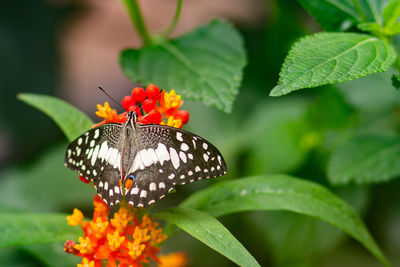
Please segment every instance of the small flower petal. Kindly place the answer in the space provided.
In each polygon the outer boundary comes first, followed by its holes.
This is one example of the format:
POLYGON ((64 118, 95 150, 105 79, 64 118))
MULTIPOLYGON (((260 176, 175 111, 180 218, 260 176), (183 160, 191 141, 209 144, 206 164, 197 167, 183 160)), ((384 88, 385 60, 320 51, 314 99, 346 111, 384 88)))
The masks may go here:
POLYGON ((97 106, 98 111, 96 111, 96 115, 100 117, 105 119, 107 121, 112 121, 113 119, 116 115, 116 110, 112 109, 107 101, 106 103, 105 101, 104 106, 103 106, 99 104, 97 106))
POLYGON ((77 267, 93 267, 95 266, 95 262, 93 261, 89 261, 89 259, 85 257, 84 259, 83 257, 81 264, 77 264, 77 267))
POLYGON ((73 214, 71 216, 67 216, 67 220, 69 225, 73 226, 77 226, 77 225, 81 224, 82 221, 84 216, 83 217, 83 213, 79 210, 75 208, 73 211, 73 214))
POLYGON ((78 250, 79 250, 80 253, 84 254, 88 254, 93 252, 93 247, 91 241, 92 240, 88 237, 82 238, 84 237, 79 237, 79 244, 77 244, 73 247, 78 250))
POLYGON ((145 248, 145 246, 144 244, 140 244, 136 242, 129 242, 128 245, 129 252, 128 253, 133 259, 137 259, 141 255, 145 248))
POLYGON ((123 241, 125 240, 125 238, 124 236, 120 236, 118 231, 115 231, 114 234, 107 234, 107 236, 108 244, 111 250, 114 251, 118 249, 123 241))
POLYGON ((132 97, 135 101, 140 103, 141 102, 145 100, 146 98, 146 94, 143 88, 139 87, 135 87, 132 92, 132 97))

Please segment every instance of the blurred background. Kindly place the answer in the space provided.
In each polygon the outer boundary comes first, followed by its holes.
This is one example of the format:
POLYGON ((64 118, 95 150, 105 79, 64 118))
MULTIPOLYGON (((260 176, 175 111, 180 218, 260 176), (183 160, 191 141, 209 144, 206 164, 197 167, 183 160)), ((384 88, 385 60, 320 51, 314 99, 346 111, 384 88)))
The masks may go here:
MULTIPOLYGON (((248 60, 240 93, 235 102, 233 113, 227 114, 201 104, 185 101, 183 108, 189 110, 191 118, 187 128, 213 142, 221 151, 228 163, 228 175, 216 181, 202 181, 182 187, 155 206, 154 210, 177 205, 189 195, 218 181, 270 173, 286 173, 323 184, 348 202, 361 214, 370 230, 394 266, 400 266, 400 196, 400 182, 395 180, 389 183, 375 186, 350 186, 332 187, 327 180, 326 167, 332 151, 356 133, 398 133, 400 126, 400 93, 391 87, 390 73, 373 75, 362 79, 334 86, 299 91, 280 98, 268 98, 268 93, 277 83, 280 67, 292 43, 302 36, 321 30, 317 24, 296 1, 288 0, 273 1, 261 0, 185 0, 178 26, 172 36, 178 36, 216 17, 232 21, 244 39, 248 60)), ((109 100, 96 87, 101 86, 117 99, 129 94, 135 85, 124 77, 118 63, 118 54, 124 47, 140 48, 140 42, 121 3, 116 0, 30 0, 18 1, 0 1, 0 106, 0 206, 2 210, 45 212, 54 211, 70 213, 75 206, 90 216, 92 208, 93 189, 79 181, 77 175, 63 166, 66 138, 54 123, 42 113, 16 99, 18 93, 29 92, 53 95, 68 101, 98 122, 94 115, 96 104, 109 100)), ((248 212, 222 217, 221 221, 243 244, 262 266, 380 266, 378 262, 359 244, 332 226, 312 218, 287 212, 248 212)), ((0 266, 73 266, 79 259, 64 253, 62 244, 0 249, 0 266)), ((191 266, 235 266, 231 262, 188 235, 181 233, 169 239, 163 247, 164 252, 187 251, 191 266)), ((175 12, 176 0, 140 1, 146 21, 151 31, 157 31, 169 24, 175 12)))

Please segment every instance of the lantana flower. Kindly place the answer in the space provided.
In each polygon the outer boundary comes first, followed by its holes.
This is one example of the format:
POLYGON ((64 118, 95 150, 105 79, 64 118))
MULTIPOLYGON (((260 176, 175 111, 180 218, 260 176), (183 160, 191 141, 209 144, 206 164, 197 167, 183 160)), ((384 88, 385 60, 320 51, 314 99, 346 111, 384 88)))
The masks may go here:
POLYGON ((125 111, 124 113, 118 114, 115 110, 111 108, 108 102, 105 102, 103 106, 99 104, 97 106, 98 110, 95 114, 105 120, 93 126, 96 127, 105 123, 122 123, 126 121, 126 112, 134 110, 138 116, 138 123, 145 124, 160 124, 180 128, 189 121, 189 111, 179 109, 183 103, 181 96, 176 94, 175 90, 171 90, 169 93, 159 89, 156 85, 151 84, 147 86, 146 90, 140 87, 136 87, 132 90, 132 94, 124 97, 121 104, 125 111))
MULTIPOLYGON (((75 208, 72 215, 67 217, 68 224, 75 226, 79 225, 82 229, 83 233, 83 237, 79 237, 78 244, 71 240, 66 241, 64 249, 67 253, 71 253, 82 258, 82 262, 77 266, 90 266, 99 267, 105 265, 111 267, 115 267, 142 266, 143 263, 155 262, 159 264, 163 262, 168 262, 168 266, 172 266, 169 258, 174 257, 170 255, 158 257, 157 254, 160 250, 159 246, 167 237, 155 221, 146 214, 142 215, 144 211, 122 202, 118 210, 113 215, 109 220, 110 210, 105 202, 97 195, 94 196, 94 211, 92 221, 86 221, 79 210, 75 208), (163 261, 163 257, 168 257, 164 260, 163 261)), ((177 256, 176 266, 184 266, 181 259, 177 256)))
MULTIPOLYGON (((153 262, 165 267, 185 267, 187 263, 186 254, 178 252, 162 256, 158 256, 160 245, 167 237, 155 221, 145 213, 143 209, 135 208, 125 202, 121 202, 117 211, 110 218, 110 210, 106 203, 96 194, 93 201, 94 207, 93 218, 89 221, 85 220, 82 212, 74 208, 72 215, 66 217, 70 226, 81 226, 84 235, 78 239, 78 243, 72 240, 65 241, 64 251, 83 258, 78 267, 99 267, 104 265, 108 267, 126 267, 130 266, 137 267, 153 262)), ((145 90, 140 87, 135 87, 130 95, 124 97, 121 104, 125 111, 119 115, 106 101, 103 105, 98 105, 96 115, 105 119, 92 127, 107 123, 125 123, 127 111, 135 111, 138 116, 138 123, 145 124, 160 124, 180 128, 189 121, 189 112, 179 109, 183 103, 181 96, 176 94, 175 89, 168 93, 160 89, 151 83, 145 90)), ((85 183, 90 182, 85 177, 78 176, 85 183)))

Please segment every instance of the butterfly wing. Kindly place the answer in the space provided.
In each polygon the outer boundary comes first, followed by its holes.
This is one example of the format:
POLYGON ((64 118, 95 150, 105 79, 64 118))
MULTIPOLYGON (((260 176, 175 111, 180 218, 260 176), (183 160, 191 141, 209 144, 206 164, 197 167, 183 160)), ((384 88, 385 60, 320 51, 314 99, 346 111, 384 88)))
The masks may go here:
POLYGON ((105 124, 86 132, 69 144, 65 158, 65 165, 71 169, 77 172, 82 176, 92 181, 95 187, 97 192, 107 204, 112 205, 122 200, 122 193, 119 184, 119 179, 121 163, 120 146, 121 148, 120 135, 122 126, 119 124, 105 124))
POLYGON ((126 195, 126 200, 132 205, 145 207, 163 197, 177 185, 185 184, 191 182, 204 178, 210 178, 222 176, 226 173, 226 164, 221 154, 216 147, 206 140, 196 135, 186 131, 168 126, 156 125, 137 125, 137 149, 132 157, 134 159, 128 173, 134 175, 134 183, 126 195))

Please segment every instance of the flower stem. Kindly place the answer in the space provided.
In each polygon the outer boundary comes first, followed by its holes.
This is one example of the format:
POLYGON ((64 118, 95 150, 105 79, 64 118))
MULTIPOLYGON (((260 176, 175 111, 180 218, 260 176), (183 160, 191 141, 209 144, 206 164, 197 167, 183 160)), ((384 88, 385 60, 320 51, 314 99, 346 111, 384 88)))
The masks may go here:
POLYGON ((136 29, 141 39, 142 39, 143 45, 149 45, 153 43, 152 39, 148 31, 143 18, 138 1, 139 0, 122 0, 125 6, 128 11, 130 18, 136 29))
POLYGON ((167 36, 171 34, 176 27, 179 20, 180 15, 181 11, 182 3, 184 1, 180 0, 177 0, 177 5, 174 18, 170 25, 161 33, 162 35, 167 36))

